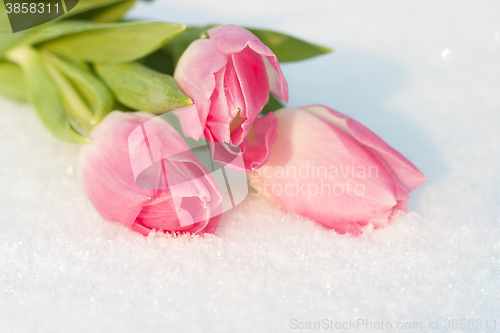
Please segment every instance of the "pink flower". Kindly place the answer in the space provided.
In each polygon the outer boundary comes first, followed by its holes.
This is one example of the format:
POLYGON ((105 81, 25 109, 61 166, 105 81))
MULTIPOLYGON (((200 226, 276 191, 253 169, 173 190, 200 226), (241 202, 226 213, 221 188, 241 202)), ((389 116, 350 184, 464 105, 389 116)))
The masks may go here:
POLYGON ((288 87, 276 57, 271 50, 249 31, 234 25, 223 25, 208 30, 209 39, 200 39, 193 42, 185 51, 179 60, 174 75, 175 80, 184 93, 194 100, 193 111, 181 119, 182 126, 186 135, 197 139, 204 134, 208 142, 228 143, 233 146, 239 146, 245 161, 245 169, 249 171, 260 167, 268 160, 270 148, 275 140, 276 120, 274 114, 269 114, 264 117, 258 117, 263 108, 268 103, 270 91, 281 100, 288 101, 288 87), (189 125, 200 122, 202 126, 201 130, 189 125))
POLYGON ((308 217, 340 233, 360 234, 365 228, 379 228, 387 225, 393 213, 398 210, 407 211, 408 193, 427 181, 425 176, 408 160, 382 140, 365 126, 343 114, 324 106, 316 105, 296 109, 286 108, 275 112, 278 119, 278 136, 268 161, 265 166, 249 175, 252 184, 261 193, 286 210, 308 217))
POLYGON ((221 217, 221 196, 213 179, 206 169, 200 164, 180 135, 165 121, 159 117, 144 112, 126 113, 116 111, 111 113, 91 131, 91 143, 84 145, 81 152, 79 176, 84 190, 98 212, 107 220, 116 221, 147 236, 152 229, 197 233, 214 232, 221 217))

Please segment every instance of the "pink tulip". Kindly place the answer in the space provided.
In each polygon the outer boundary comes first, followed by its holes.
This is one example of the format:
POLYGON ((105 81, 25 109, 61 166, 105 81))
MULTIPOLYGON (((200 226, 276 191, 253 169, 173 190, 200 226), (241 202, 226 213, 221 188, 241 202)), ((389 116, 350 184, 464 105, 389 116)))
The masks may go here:
POLYGON ((260 167, 268 160, 270 148, 275 140, 276 120, 274 114, 269 114, 264 117, 258 117, 263 108, 268 103, 270 91, 281 100, 288 101, 288 87, 277 58, 271 50, 249 31, 234 25, 224 25, 207 30, 210 38, 196 40, 187 48, 179 60, 174 75, 175 79, 182 91, 194 100, 193 111, 181 119, 183 130, 186 135, 197 139, 203 135, 210 142, 227 143, 240 148, 245 162, 245 169, 249 171, 260 167), (201 122, 202 128, 190 126, 201 122))
POLYGON ((278 135, 269 159, 265 166, 249 175, 251 183, 259 192, 288 211, 308 217, 340 233, 358 234, 367 229, 384 227, 388 224, 393 214, 398 210, 407 211, 408 193, 427 181, 425 176, 409 161, 366 127, 353 119, 327 107, 318 105, 294 109, 290 108, 281 109, 275 113, 278 120, 278 135))
POLYGON ((152 229, 195 233, 214 232, 221 217, 221 196, 213 179, 206 169, 200 164, 180 135, 164 120, 151 114, 143 112, 126 113, 116 111, 111 113, 91 131, 91 143, 84 145, 81 152, 79 176, 85 192, 97 211, 107 220, 116 221, 147 236, 152 229), (152 158, 160 163, 153 164, 152 158))

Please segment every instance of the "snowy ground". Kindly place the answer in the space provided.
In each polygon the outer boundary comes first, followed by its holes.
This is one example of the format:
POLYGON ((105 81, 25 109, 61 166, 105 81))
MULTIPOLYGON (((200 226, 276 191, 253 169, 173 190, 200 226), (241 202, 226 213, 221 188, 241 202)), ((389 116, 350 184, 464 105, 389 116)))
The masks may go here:
POLYGON ((336 49, 336 53, 310 61, 284 66, 291 93, 291 107, 322 102, 363 122, 416 164, 430 180, 410 198, 410 212, 386 228, 359 238, 338 235, 307 220, 283 212, 259 198, 251 198, 225 216, 215 237, 191 240, 157 235, 145 238, 117 224, 102 220, 87 201, 75 176, 79 147, 56 141, 43 128, 29 107, 0 99, 0 223, 0 332, 286 332, 312 321, 333 320, 333 326, 363 319, 398 332, 397 323, 423 323, 407 331, 445 331, 447 320, 465 319, 472 331, 492 332, 494 320, 500 328, 500 30, 498 1, 459 2, 455 1, 323 1, 255 0, 244 5, 233 0, 157 1, 154 5, 144 4, 134 10, 134 17, 145 17, 194 24, 220 22, 278 29, 336 49), (429 321, 438 322, 438 329, 429 329, 429 321))

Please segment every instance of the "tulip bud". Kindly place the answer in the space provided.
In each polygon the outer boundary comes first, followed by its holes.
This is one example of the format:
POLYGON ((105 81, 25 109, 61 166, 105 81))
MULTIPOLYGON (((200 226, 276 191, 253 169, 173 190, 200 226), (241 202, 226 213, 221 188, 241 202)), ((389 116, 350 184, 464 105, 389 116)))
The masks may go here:
POLYGON ((379 228, 387 225, 396 210, 406 211, 408 194, 427 180, 425 176, 409 161, 362 124, 328 107, 318 105, 294 109, 288 108, 278 110, 275 114, 278 120, 278 134, 268 162, 259 170, 255 171, 249 175, 250 183, 260 193, 288 211, 308 217, 340 233, 360 234, 365 228, 379 228))
POLYGON ((276 57, 273 52, 249 31, 234 25, 224 25, 207 30, 209 38, 196 40, 187 48, 179 60, 174 75, 175 80, 183 92, 194 101, 193 111, 189 117, 180 118, 184 133, 196 139, 203 135, 209 142, 228 143, 234 146, 239 146, 245 161, 245 167, 242 171, 249 171, 261 167, 268 158, 270 148, 275 138, 275 116, 271 114, 257 118, 269 100, 270 92, 287 103, 288 99, 288 87, 276 57), (201 130, 196 130, 190 125, 197 122, 202 123, 201 130))

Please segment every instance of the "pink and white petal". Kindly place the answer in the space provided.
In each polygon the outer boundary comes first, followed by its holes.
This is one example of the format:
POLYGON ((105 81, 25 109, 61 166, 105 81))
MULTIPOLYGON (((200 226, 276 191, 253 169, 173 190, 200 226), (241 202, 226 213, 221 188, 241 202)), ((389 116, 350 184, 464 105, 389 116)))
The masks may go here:
POLYGON ((403 201, 398 201, 397 205, 393 208, 393 212, 400 210, 399 211, 407 212, 408 210, 408 205, 406 200, 401 200, 403 201))
POLYGON ((203 128, 210 109, 210 98, 214 91, 216 84, 214 74, 226 66, 227 62, 227 56, 221 52, 211 40, 207 39, 198 39, 190 44, 179 60, 174 73, 174 78, 182 91, 193 100, 197 110, 201 124, 203 128))
POLYGON ((391 216, 393 213, 393 209, 395 208, 389 208, 385 213, 370 219, 366 222, 372 225, 374 229, 378 229, 387 226, 390 222, 391 216))
POLYGON ((182 130, 185 136, 193 138, 194 140, 198 140, 203 134, 203 129, 199 114, 203 111, 198 112, 197 108, 198 107, 194 104, 172 111, 178 118, 180 122, 182 130))
POLYGON ((210 219, 208 223, 202 231, 202 233, 215 233, 219 223, 222 216, 222 214, 218 214, 220 215, 215 216, 210 219))
POLYGON ((334 230, 338 233, 340 234, 344 234, 359 235, 363 233, 363 225, 362 227, 359 223, 354 222, 350 223, 336 223, 326 226, 334 230))
POLYGON ((111 113, 99 124, 95 127, 91 134, 91 143, 83 146, 81 151, 80 160, 79 177, 86 194, 97 210, 104 218, 114 221, 118 221, 129 227, 131 227, 143 206, 154 194, 154 190, 142 188, 136 184, 129 157, 128 137, 133 130, 150 119, 133 114, 129 114, 115 111, 111 113))
POLYGON ((230 125, 232 121, 232 117, 228 114, 230 113, 226 93, 226 86, 224 85, 225 77, 225 67, 215 74, 215 79, 216 85, 212 96, 211 97, 211 106, 206 123, 206 127, 214 139, 221 142, 229 142, 231 134, 230 131, 230 125))
POLYGON ((147 237, 151 231, 153 229, 144 226, 136 222, 129 228, 134 231, 142 234, 142 235, 147 237))
POLYGON ((246 108, 245 99, 243 95, 238 77, 235 69, 232 56, 228 56, 228 63, 225 69, 223 85, 225 89, 225 93, 228 105, 229 110, 228 114, 229 118, 233 119, 238 116, 239 113, 242 118, 246 113, 246 108))
POLYGON ((277 199, 285 209, 313 219, 329 227, 339 224, 363 221, 379 216, 396 204, 394 193, 394 182, 391 176, 377 158, 348 135, 326 121, 300 109, 282 109, 275 113, 278 120, 278 138, 272 149, 270 158, 264 169, 269 167, 288 170, 286 166, 295 166, 295 170, 302 167, 310 172, 305 178, 288 173, 281 177, 274 177, 260 178, 283 189, 289 188, 291 195, 277 195, 277 199), (369 166, 374 166, 380 169, 376 176, 370 177, 366 175, 361 177, 351 172, 354 168, 366 170, 369 166), (316 170, 327 170, 328 176, 322 174, 314 176, 310 174, 313 163, 316 170), (364 191, 359 191, 359 195, 354 194, 354 188, 357 184, 364 191), (333 170, 338 170, 338 175, 332 174, 333 170), (349 183, 352 186, 349 193, 349 183))
POLYGON ((241 51, 232 55, 233 64, 245 102, 245 108, 241 113, 241 117, 248 119, 251 123, 256 119, 269 100, 269 85, 266 68, 262 57, 260 56, 254 51, 248 48, 246 48, 241 51))
POLYGON ((271 149, 277 138, 277 130, 278 122, 276 116, 272 113, 270 113, 265 116, 257 118, 252 124, 251 129, 244 142, 240 145, 245 165, 246 172, 252 172, 253 170, 261 168, 268 160, 270 156, 271 149))
POLYGON ((229 55, 240 52, 249 45, 252 40, 255 44, 257 49, 255 51, 264 55, 269 56, 273 54, 271 50, 266 46, 252 33, 248 30, 232 24, 228 24, 226 25, 222 25, 209 29, 207 32, 210 38, 221 52, 229 55))
POLYGON ((207 31, 210 37, 221 51, 228 55, 238 53, 240 52, 248 46, 254 51, 263 57, 266 64, 266 69, 269 76, 268 80, 270 85, 271 92, 277 97, 287 103, 288 101, 288 86, 281 69, 278 60, 270 48, 264 44, 251 32, 235 25, 221 25, 207 31))
POLYGON ((320 105, 306 106, 303 109, 324 119, 330 122, 350 135, 361 143, 374 151, 386 165, 406 192, 408 193, 423 184, 427 179, 412 163, 401 154, 386 143, 368 128, 355 120, 339 112, 325 106, 320 105))
POLYGON ((273 55, 274 56, 263 56, 264 62, 265 64, 269 82, 270 90, 278 99, 282 100, 287 104, 289 100, 289 94, 288 85, 280 66, 277 57, 273 55))
POLYGON ((180 225, 179 218, 176 205, 171 195, 169 190, 161 190, 157 192, 157 196, 145 205, 137 217, 136 222, 141 225, 150 228, 172 231, 178 231, 186 229, 180 225))
POLYGON ((222 216, 222 214, 218 214, 210 218, 209 220, 205 221, 199 223, 194 225, 192 228, 187 230, 187 231, 191 233, 196 234, 215 233, 219 223, 222 216))
POLYGON ((181 227, 182 226, 192 226, 196 223, 207 221, 210 217, 210 209, 208 206, 207 202, 198 197, 183 197, 178 212, 181 227))
MULTIPOLYGON (((168 178, 169 188, 173 197, 179 198, 192 197, 198 197, 201 201, 206 203, 210 201, 211 191, 207 188, 207 184, 205 179, 208 175, 204 176, 203 173, 201 176, 198 171, 196 174, 192 173, 186 173, 182 175, 178 175, 174 176, 169 174, 174 174, 180 172, 175 169, 169 168, 166 173, 168 178)), ((180 165, 186 165, 189 163, 183 163, 180 165)), ((198 168, 196 165, 192 167, 198 168)))

